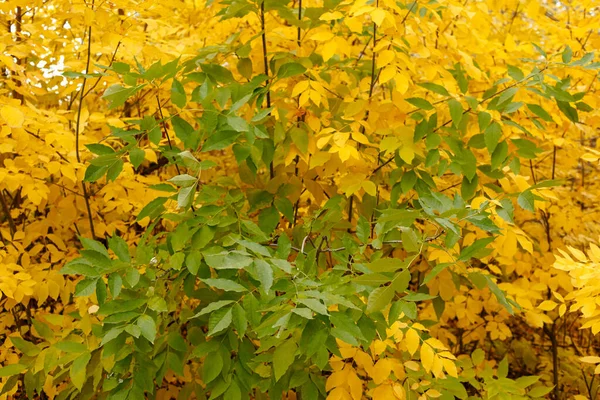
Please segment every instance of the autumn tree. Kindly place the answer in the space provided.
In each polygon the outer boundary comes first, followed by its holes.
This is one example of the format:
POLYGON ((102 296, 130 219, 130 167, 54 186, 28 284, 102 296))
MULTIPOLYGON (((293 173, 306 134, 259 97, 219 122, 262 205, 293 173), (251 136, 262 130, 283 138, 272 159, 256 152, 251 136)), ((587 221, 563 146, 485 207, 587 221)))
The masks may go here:
POLYGON ((276 1, 88 2, 7 0, 0 10, 5 26, 2 56, 0 202, 1 207, 0 288, 4 333, 0 373, 4 398, 158 398, 447 399, 596 398, 599 387, 594 375, 600 372, 596 335, 600 330, 596 266, 600 261, 597 217, 597 69, 592 50, 600 45, 598 7, 590 0, 553 4, 535 0, 404 2, 383 1, 281 2, 276 1))

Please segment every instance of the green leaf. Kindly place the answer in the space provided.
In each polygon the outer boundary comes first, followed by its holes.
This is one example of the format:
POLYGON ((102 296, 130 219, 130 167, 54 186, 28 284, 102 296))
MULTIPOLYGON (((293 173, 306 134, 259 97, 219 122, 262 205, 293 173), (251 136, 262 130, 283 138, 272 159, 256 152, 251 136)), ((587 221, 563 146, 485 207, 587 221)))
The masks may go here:
POLYGON ((196 191, 197 183, 195 183, 191 186, 181 188, 178 194, 177 200, 178 204, 178 208, 183 209, 191 206, 193 202, 196 191))
POLYGON ((581 59, 574 61, 570 64, 573 66, 582 66, 587 64, 593 60, 594 58, 594 53, 592 52, 588 53, 586 53, 581 59))
POLYGON ((97 313, 100 316, 104 316, 113 314, 118 312, 122 312, 131 311, 140 307, 146 303, 147 299, 145 298, 136 298, 138 299, 127 300, 123 300, 119 299, 110 301, 111 302, 106 303, 100 307, 97 313))
POLYGON ((285 216, 286 220, 287 218, 290 223, 294 220, 294 207, 291 201, 288 199, 284 197, 279 197, 275 199, 274 203, 278 211, 285 216))
POLYGON ((478 123, 480 131, 484 132, 485 130, 489 125, 491 121, 491 114, 490 114, 486 112, 480 112, 478 115, 478 123))
POLYGON ((520 207, 521 207, 525 210, 533 212, 535 211, 534 202, 534 196, 532 192, 528 190, 524 192, 519 195, 517 201, 520 207))
POLYGON ((227 120, 228 125, 236 131, 239 132, 248 132, 249 129, 248 124, 246 120, 240 117, 236 116, 229 116, 228 115, 227 120))
POLYGON ((193 185, 198 182, 198 179, 188 174, 182 174, 173 177, 170 179, 168 181, 180 187, 189 187, 193 185))
POLYGON ((297 146, 301 153, 306 154, 308 153, 309 140, 306 130, 297 127, 293 127, 290 131, 289 135, 292 139, 293 143, 297 146))
POLYGON ((417 252, 419 249, 419 239, 417 235, 414 230, 410 229, 405 229, 407 230, 403 230, 401 234, 402 244, 404 248, 407 252, 417 252))
POLYGON ((542 398, 548 394, 553 388, 553 386, 548 387, 544 386, 538 386, 534 388, 527 392, 527 395, 531 398, 542 398))
POLYGON ((490 155, 494 152, 502 136, 502 130, 500 125, 496 122, 492 122, 487 128, 484 133, 484 139, 486 147, 490 155))
POLYGON ((185 90, 182 84, 177 79, 173 79, 171 90, 171 99, 172 103, 176 105, 177 107, 181 108, 185 107, 187 102, 185 90))
POLYGON ((91 355, 88 351, 75 359, 72 364, 70 368, 70 377, 73 384, 79 391, 81 391, 86 380, 87 371, 87 366, 91 358, 91 355))
POLYGON ((561 112, 571 121, 575 123, 578 123, 579 121, 577 109, 571 106, 568 102, 562 101, 557 100, 556 102, 561 112))
POLYGON ((394 272, 400 269, 406 268, 407 262, 401 259, 385 257, 378 260, 372 262, 366 265, 369 270, 373 272, 394 272))
POLYGON ((211 267, 215 269, 241 269, 246 267, 250 265, 253 261, 250 257, 246 255, 233 252, 224 252, 216 254, 203 254, 206 263, 211 267))
POLYGON ((511 315, 515 314, 512 307, 508 302, 503 291, 496 285, 496 283, 491 280, 490 276, 486 275, 485 276, 486 281, 487 279, 489 289, 495 296, 500 304, 505 307, 505 308, 511 315))
POLYGON ((572 54, 572 49, 567 45, 563 51, 562 54, 562 61, 567 64, 571 62, 573 53, 572 54))
POLYGON ((371 292, 368 298, 367 305, 367 313, 371 313, 379 311, 391 303, 395 292, 391 286, 387 286, 383 287, 379 287, 371 292))
POLYGON ((71 341, 62 341, 54 344, 54 347, 66 353, 82 353, 88 350, 87 346, 85 344, 71 341))
POLYGON ((122 280, 121 276, 116 273, 113 273, 109 275, 108 279, 108 283, 109 289, 113 298, 117 297, 120 293, 122 286, 122 280))
POLYGON ((239 132, 231 130, 225 130, 223 131, 218 131, 208 137, 204 143, 202 147, 202 152, 217 150, 222 150, 234 143, 237 138, 240 134, 239 132))
POLYGON ((215 311, 211 314, 209 319, 207 336, 213 336, 229 327, 232 321, 232 308, 222 308, 215 311))
POLYGON ((141 330, 142 335, 149 341, 153 344, 156 336, 156 324, 153 318, 147 315, 143 315, 138 318, 136 324, 141 330))
POLYGON ((417 176, 414 170, 411 169, 406 172, 402 177, 400 185, 401 187, 402 193, 406 194, 408 191, 412 189, 417 181, 417 176))
POLYGON ((9 377, 15 375, 21 374, 23 372, 27 369, 27 365, 17 364, 10 364, 12 365, 5 366, 0 368, 0 377, 9 377))
POLYGON ((332 312, 330 316, 330 321, 334 326, 331 332, 332 335, 346 342, 352 344, 346 340, 348 337, 352 338, 354 342, 358 345, 355 339, 358 339, 364 341, 366 340, 362 332, 354 320, 347 315, 343 313, 339 312, 332 312))
POLYGON ((298 299, 297 302, 298 304, 302 304, 319 314, 326 315, 328 315, 328 311, 326 306, 320 301, 316 299, 298 299))
POLYGON ((458 261, 467 261, 473 258, 480 258, 486 256, 492 250, 485 247, 496 239, 493 237, 489 237, 487 238, 479 239, 477 240, 467 247, 462 249, 459 256, 458 261))
POLYGON ((237 330, 239 338, 242 338, 245 334, 248 326, 248 322, 244 308, 238 303, 233 306, 232 315, 232 320, 234 328, 237 330))
POLYGON ((430 110, 434 109, 434 106, 428 101, 424 99, 420 98, 407 98, 406 101, 412 105, 418 108, 425 110, 430 110))
POLYGON ((288 274, 292 272, 292 265, 286 260, 272 258, 274 259, 270 259, 270 262, 275 266, 288 274))
POLYGON ((198 136, 195 132, 193 127, 185 120, 178 116, 173 116, 171 120, 176 136, 183 142, 185 148, 190 148, 195 149, 197 146, 198 136))
POLYGON ((213 302, 192 317, 190 318, 196 318, 203 315, 207 314, 220 309, 234 302, 233 300, 221 300, 213 302))
POLYGON ((86 169, 84 179, 85 182, 95 182, 104 176, 107 170, 108 170, 108 166, 101 166, 89 165, 86 169))
POLYGON ((261 259, 254 260, 254 265, 256 273, 256 277, 261 284, 262 290, 267 294, 269 294, 270 289, 273 284, 273 271, 271 265, 265 261, 261 259))
POLYGON ((201 68, 203 72, 204 72, 219 82, 226 83, 231 83, 235 81, 231 72, 226 68, 220 65, 216 64, 201 64, 201 68))
POLYGON ((455 127, 458 127, 462 119, 463 113, 463 109, 461 103, 454 99, 450 99, 448 102, 450 113, 453 123, 455 127))
POLYGON ((132 96, 146 85, 142 85, 131 87, 124 87, 119 84, 114 84, 107 89, 101 97, 109 101, 109 109, 113 109, 122 105, 126 102, 128 98, 132 96))
POLYGON ((418 85, 425 88, 426 89, 438 94, 445 96, 450 96, 450 95, 446 89, 442 86, 437 84, 427 82, 425 83, 419 83, 418 85))
POLYGON ((261 244, 241 239, 243 240, 236 240, 237 243, 257 254, 261 255, 265 257, 270 257, 271 255, 267 248, 262 245, 261 244))
POLYGON ((279 381, 293 363, 295 358, 295 354, 297 350, 297 344, 291 339, 289 339, 282 344, 276 347, 273 356, 273 369, 274 373, 275 381, 279 381))
POLYGON ((529 104, 529 103, 525 105, 527 105, 528 109, 543 120, 549 122, 553 122, 553 120, 550 114, 544 109, 540 106, 535 104, 529 104))
POLYGON ((226 291, 243 292, 248 290, 245 287, 233 281, 227 279, 217 278, 212 279, 202 279, 202 281, 209 286, 214 288, 219 289, 226 291))
POLYGON ((254 115, 251 120, 252 122, 256 122, 260 121, 266 117, 271 113, 274 108, 275 107, 270 107, 261 110, 254 115))
POLYGON ((78 282, 75 289, 74 295, 77 297, 85 296, 89 296, 95 293, 97 279, 90 279, 86 278, 78 282))
POLYGON ((129 249, 126 241, 120 237, 115 235, 107 239, 109 247, 121 261, 126 262, 130 262, 131 258, 130 259, 129 249))
POLYGON ((94 154, 99 155, 111 155, 115 154, 115 151, 110 147, 102 144, 96 143, 94 144, 88 144, 84 145, 94 154))
POLYGON ((231 383, 226 391, 223 396, 223 400, 241 400, 242 396, 241 391, 235 380, 231 382, 231 383))
POLYGON ((259 213, 258 220, 258 224, 262 231, 270 235, 279 223, 280 217, 279 213, 276 208, 277 207, 272 206, 264 209, 259 213))
POLYGON ((292 313, 296 314, 304 318, 309 320, 313 319, 313 313, 310 309, 306 308, 294 308, 292 311, 292 313))
POLYGON ((163 205, 168 199, 168 197, 158 197, 147 204, 140 212, 136 218, 136 221, 139 221, 146 217, 152 217, 160 212, 164 209, 163 205))
POLYGON ((245 78, 249 80, 252 78, 253 68, 252 62, 250 58, 240 58, 236 66, 239 73, 245 78))
POLYGON ((102 346, 117 338, 124 330, 124 328, 113 328, 106 333, 102 339, 101 343, 101 347, 102 346))
POLYGON ((130 151, 129 155, 129 159, 134 168, 136 169, 141 165, 145 158, 145 154, 144 150, 141 149, 137 147, 130 151))
POLYGON ((76 259, 68 262, 61 268, 60 273, 65 275, 69 274, 74 275, 81 275, 85 277, 98 277, 102 274, 88 261, 81 259, 76 259))
POLYGON ((158 312, 167 312, 168 310, 167 304, 165 299, 161 297, 157 296, 153 296, 148 302, 148 307, 152 310, 158 312))
POLYGON ((223 359, 220 351, 213 351, 207 355, 204 361, 202 373, 203 383, 207 384, 211 382, 220 375, 223 367, 223 359))
POLYGON ((526 388, 536 383, 540 380, 541 376, 523 376, 516 379, 515 382, 520 388, 526 388))
POLYGON ((507 66, 508 71, 508 75, 516 81, 520 81, 524 79, 524 73, 518 68, 514 66, 510 65, 507 66))
POLYGON ((298 63, 292 62, 281 65, 277 72, 277 77, 281 79, 298 75, 302 74, 306 72, 306 68, 302 65, 298 63))

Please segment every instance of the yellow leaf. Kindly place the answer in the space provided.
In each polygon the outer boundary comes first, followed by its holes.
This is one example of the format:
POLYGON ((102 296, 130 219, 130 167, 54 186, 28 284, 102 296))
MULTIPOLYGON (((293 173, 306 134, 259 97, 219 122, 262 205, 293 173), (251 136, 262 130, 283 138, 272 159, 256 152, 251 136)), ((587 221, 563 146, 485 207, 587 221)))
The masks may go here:
POLYGON ((371 181, 364 181, 362 184, 362 186, 366 193, 367 193, 371 196, 376 196, 377 188, 376 190, 376 185, 371 181))
POLYGON ((600 364, 598 365, 597 365, 595 369, 594 374, 600 374, 600 364))
POLYGON ((317 106, 320 105, 321 99, 321 94, 315 90, 310 90, 309 93, 310 93, 309 96, 310 98, 317 106))
POLYGON ((308 89, 310 84, 308 80, 304 80, 297 83, 294 87, 292 91, 292 95, 290 96, 294 97, 304 92, 308 89))
POLYGON ((590 243, 590 252, 588 252, 588 256, 595 262, 599 263, 600 261, 600 248, 596 245, 594 243, 590 243))
POLYGON ((406 392, 404 388, 401 384, 395 383, 393 385, 393 390, 395 395, 397 399, 401 400, 405 400, 406 398, 406 392))
POLYGON ((418 371, 420 368, 419 364, 416 362, 411 360, 404 363, 405 368, 414 371, 418 371))
POLYGON ((372 397, 373 399, 382 400, 396 400, 396 397, 393 390, 392 386, 388 385, 382 385, 377 387, 373 390, 372 397))
POLYGON ((9 127, 14 128, 21 128, 24 122, 24 116, 23 112, 19 109, 15 107, 11 106, 4 106, 0 111, 0 115, 4 121, 9 127))
POLYGON ((337 11, 333 12, 327 12, 321 15, 319 19, 324 21, 328 21, 335 20, 343 18, 343 14, 341 12, 337 11))
POLYGON ((378 361, 375 365, 372 371, 371 377, 375 384, 380 384, 388 378, 392 370, 392 363, 390 360, 383 358, 378 361))
POLYGON ((442 396, 440 395, 442 394, 438 391, 434 389, 430 389, 425 392, 425 393, 428 397, 435 398, 442 396))
POLYGON ((346 18, 345 17, 344 22, 353 33, 361 33, 363 28, 363 24, 361 20, 357 17, 353 17, 351 18, 346 18))
POLYGON ((544 311, 550 311, 554 309, 557 305, 558 304, 553 301, 549 300, 546 300, 539 304, 537 308, 544 311))
POLYGON ((519 243, 523 248, 524 249, 531 254, 533 254, 533 246, 531 241, 525 237, 520 235, 517 235, 516 238, 519 243))
POLYGON ((597 156, 590 153, 587 153, 580 157, 580 158, 585 161, 591 162, 595 162, 599 160, 600 157, 597 156))
POLYGON ((383 84, 394 78, 396 75, 396 67, 392 65, 389 65, 384 68, 381 72, 379 78, 379 84, 383 84))
POLYGON ((584 363, 596 364, 600 363, 600 357, 596 356, 586 356, 579 358, 579 362, 580 361, 584 363))
POLYGON ((448 374, 449 375, 456 378, 458 377, 457 369, 455 363, 451 360, 445 358, 441 358, 441 362, 442 362, 444 368, 448 374))
POLYGON ((439 340, 435 338, 430 338, 425 341, 425 342, 433 348, 437 350, 445 350, 447 349, 443 343, 439 340))
POLYGON ((410 145, 403 144, 401 147, 399 152, 400 158, 408 164, 411 164, 413 159, 414 159, 414 146, 410 145))
POLYGON ((334 34, 332 32, 328 31, 321 31, 323 32, 318 32, 310 37, 310 39, 317 41, 326 41, 331 40, 334 36, 334 34))
POLYGON ((348 375, 347 384, 350 390, 353 400, 359 400, 362 398, 363 388, 362 382, 353 369, 351 369, 348 375))
POLYGON ((404 95, 407 92, 410 85, 409 77, 403 73, 397 73, 395 76, 396 88, 398 92, 404 95))
POLYGON ((512 35, 511 34, 507 34, 504 45, 505 45, 505 50, 509 53, 515 51, 517 46, 512 35))
POLYGON ((419 347, 420 341, 420 337, 416 330, 412 329, 410 329, 406 332, 405 341, 407 349, 411 355, 415 354, 419 347))
POLYGON ((395 58, 395 52, 392 50, 384 50, 377 54, 376 62, 377 68, 381 68, 391 63, 395 58))
POLYGON ((359 143, 367 145, 370 144, 370 143, 366 135, 357 131, 353 131, 355 132, 352 132, 352 138, 359 143))
POLYGON ((336 54, 337 48, 336 42, 334 40, 330 40, 323 46, 322 53, 323 60, 326 62, 327 61, 336 54))
POLYGON ((587 258, 583 252, 577 249, 570 246, 567 246, 568 250, 580 261, 583 262, 587 262, 587 258))
POLYGON ((383 10, 379 8, 377 8, 371 12, 371 17, 373 21, 377 26, 381 26, 382 23, 385 18, 386 14, 387 13, 383 10))
POLYGON ((420 353, 421 363, 426 371, 430 372, 432 368, 434 363, 434 359, 435 355, 433 350, 429 345, 423 344, 421 347, 420 353))
POLYGON ((328 394, 327 400, 352 400, 352 398, 348 392, 343 388, 339 387, 337 387, 328 394))
POLYGON ((327 378, 326 385, 326 390, 329 391, 335 388, 343 387, 345 385, 348 375, 350 368, 346 367, 339 371, 334 372, 327 378))

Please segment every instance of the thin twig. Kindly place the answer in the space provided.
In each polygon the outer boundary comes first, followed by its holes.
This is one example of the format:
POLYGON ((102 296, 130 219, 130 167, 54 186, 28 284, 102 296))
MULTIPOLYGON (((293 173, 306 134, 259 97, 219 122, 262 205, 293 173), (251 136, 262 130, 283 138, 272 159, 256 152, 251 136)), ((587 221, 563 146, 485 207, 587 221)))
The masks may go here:
MULTIPOLYGON (((88 79, 84 76, 80 93, 80 97, 78 106, 75 131, 75 144, 76 158, 78 163, 81 163, 80 151, 79 150, 80 126, 85 88, 88 79)), ((94 239, 96 238, 94 225, 88 191, 85 182, 81 182, 83 191, 84 199, 87 211, 91 234, 94 239)), ((88 26, 88 41, 85 74, 88 74, 91 57, 92 27, 88 26)))
MULTIPOLYGON (((267 77, 269 76, 268 57, 265 24, 265 6, 264 4, 265 0, 262 0, 260 7, 260 18, 262 33, 262 46, 263 54, 264 72, 267 77)), ((269 85, 269 80, 265 81, 265 86, 267 89, 266 95, 267 103, 267 108, 271 108, 271 101, 269 85)), ((274 169, 274 162, 272 159, 269 166, 270 177, 272 180, 275 176, 274 169)))

